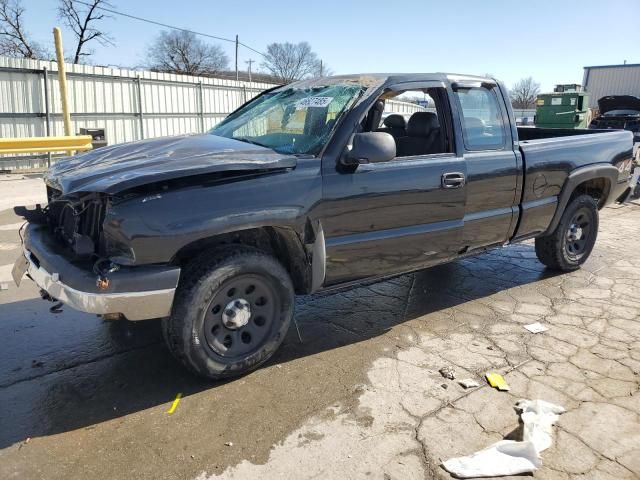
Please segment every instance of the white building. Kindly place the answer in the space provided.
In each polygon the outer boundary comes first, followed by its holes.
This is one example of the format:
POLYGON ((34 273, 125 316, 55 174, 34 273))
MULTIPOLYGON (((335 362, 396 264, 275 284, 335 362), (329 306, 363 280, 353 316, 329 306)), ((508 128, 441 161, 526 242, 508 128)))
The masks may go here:
POLYGON ((629 95, 640 97, 640 64, 622 64, 620 65, 588 66, 584 68, 583 84, 584 88, 590 95, 589 108, 597 108, 597 100, 605 96, 614 95, 629 95))

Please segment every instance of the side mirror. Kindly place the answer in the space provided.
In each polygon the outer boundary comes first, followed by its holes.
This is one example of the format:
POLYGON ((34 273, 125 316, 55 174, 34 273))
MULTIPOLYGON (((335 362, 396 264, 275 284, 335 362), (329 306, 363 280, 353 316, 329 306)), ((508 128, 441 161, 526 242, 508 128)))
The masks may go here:
POLYGON ((383 132, 367 132, 363 133, 355 133, 353 140, 352 150, 347 154, 346 163, 350 165, 385 162, 392 160, 396 157, 396 144, 394 138, 390 134, 383 132))

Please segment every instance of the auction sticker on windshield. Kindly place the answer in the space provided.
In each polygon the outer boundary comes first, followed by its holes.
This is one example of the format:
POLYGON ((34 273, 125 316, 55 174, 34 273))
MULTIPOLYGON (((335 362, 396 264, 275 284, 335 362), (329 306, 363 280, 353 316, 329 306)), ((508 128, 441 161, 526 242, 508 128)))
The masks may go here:
POLYGON ((300 109, 303 108, 316 107, 323 108, 328 106, 332 101, 334 97, 318 96, 314 96, 310 97, 304 98, 296 102, 296 107, 300 109))

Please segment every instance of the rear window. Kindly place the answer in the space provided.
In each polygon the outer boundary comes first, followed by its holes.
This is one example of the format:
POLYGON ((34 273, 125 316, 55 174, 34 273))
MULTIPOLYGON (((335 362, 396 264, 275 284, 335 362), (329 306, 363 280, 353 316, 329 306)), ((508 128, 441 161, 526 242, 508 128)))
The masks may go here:
POLYGON ((499 107, 498 99, 494 90, 483 87, 458 87, 455 92, 462 114, 463 134, 465 145, 469 150, 501 149, 505 142, 505 128, 501 111, 499 107))

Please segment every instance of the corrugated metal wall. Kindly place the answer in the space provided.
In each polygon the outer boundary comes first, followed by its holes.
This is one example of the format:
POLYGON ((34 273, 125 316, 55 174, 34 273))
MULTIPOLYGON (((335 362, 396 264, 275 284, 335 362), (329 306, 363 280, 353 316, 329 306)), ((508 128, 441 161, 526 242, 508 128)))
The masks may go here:
MULTIPOLYGON (((73 132, 77 133, 80 128, 104 128, 109 145, 147 138, 203 132, 211 128, 237 107, 273 84, 150 72, 66 64, 70 96, 69 100, 73 132)), ((50 62, 0 57, 0 137, 47 136, 47 122, 51 135, 64 135, 56 62, 50 62), (49 117, 47 121, 47 93, 49 117)), ((0 157, 1 168, 37 168, 42 166, 42 158, 34 159, 0 157)))
POLYGON ((610 95, 631 95, 640 97, 640 64, 629 64, 625 65, 601 66, 588 67, 584 67, 583 85, 586 91, 590 94, 589 108, 597 108, 598 99, 610 95))

